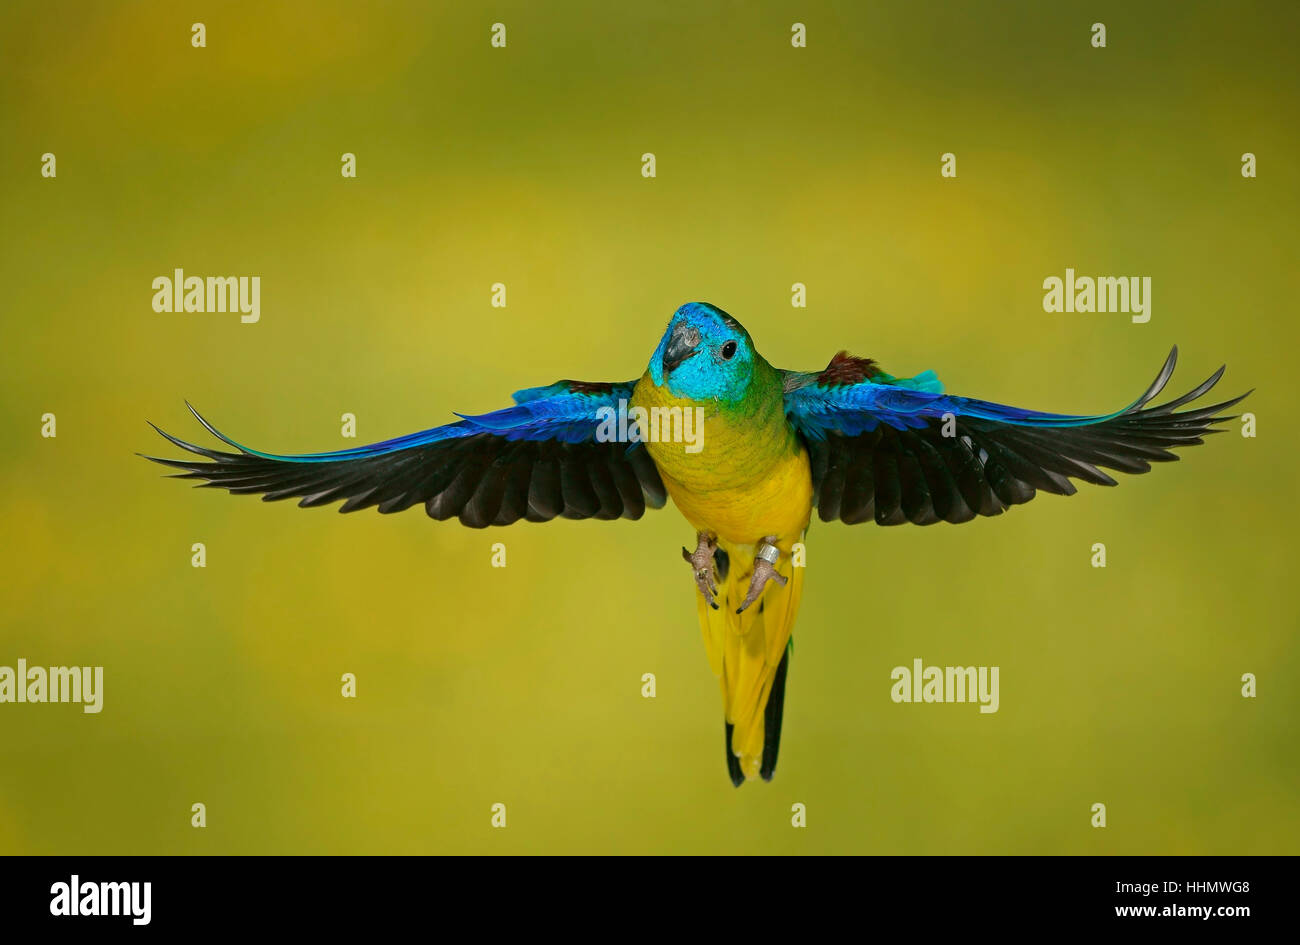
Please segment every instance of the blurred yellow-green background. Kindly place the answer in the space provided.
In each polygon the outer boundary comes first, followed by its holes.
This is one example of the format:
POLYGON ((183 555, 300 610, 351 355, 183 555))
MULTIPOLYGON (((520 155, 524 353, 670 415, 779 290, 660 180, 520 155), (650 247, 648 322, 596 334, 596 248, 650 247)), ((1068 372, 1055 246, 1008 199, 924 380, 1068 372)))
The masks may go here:
POLYGON ((0 8, 0 282, 3 286, 0 664, 104 665, 105 709, 0 704, 0 853, 830 852, 927 853, 1300 853, 1294 388, 1299 14, 1294 3, 529 3, 23 2, 0 8), (189 489, 133 455, 170 452, 144 422, 208 443, 182 404, 187 398, 241 442, 282 453, 345 448, 505 405, 511 390, 564 377, 619 380, 639 375, 673 309, 701 298, 739 317, 774 364, 810 369, 845 347, 903 375, 934 367, 952 391, 1049 410, 1100 413, 1130 402, 1179 343, 1178 394, 1227 361, 1224 396, 1252 387, 1259 437, 1225 433, 1152 474, 957 527, 813 526, 777 780, 733 790, 724 773, 721 712, 678 548, 693 536, 672 507, 632 523, 563 522, 475 532, 419 513, 340 515, 189 489), (890 702, 890 669, 913 660, 1001 666, 1001 710, 890 702), (261 276, 261 319, 153 312, 151 280, 180 266, 190 274, 261 276), (1069 266, 1081 274, 1151 276, 1153 317, 1043 313, 1041 282, 1069 266), (340 439, 342 413, 357 415, 358 440, 340 439), (507 542, 508 567, 489 567, 493 541, 507 542), (358 675, 358 699, 340 698, 342 673, 358 675), (807 284, 808 309, 790 307, 792 283, 807 284), (1090 567, 1092 543, 1107 544, 1108 568, 1090 567), (942 153, 956 154, 958 178, 940 178, 942 153), (1258 179, 1241 177, 1242 153, 1257 154, 1258 179), (191 543, 207 544, 207 568, 191 568, 191 543), (1245 672, 1258 675, 1258 699, 1239 694, 1245 672), (342 153, 357 155, 357 179, 340 176, 342 153), (489 306, 494 282, 507 284, 507 308, 489 306), (807 48, 791 47, 792 23, 807 24, 807 48), (658 698, 640 697, 645 672, 657 674, 658 698), (207 805, 207 828, 189 826, 194 802, 207 805), (508 805, 508 828, 489 825, 496 802, 508 805), (507 25, 506 48, 489 45, 492 23, 507 25), (793 803, 807 805, 807 828, 791 828, 793 803), (656 154, 657 178, 641 177, 642 153, 656 154), (57 438, 39 435, 45 412, 57 414, 57 438), (206 24, 206 49, 190 46, 193 22, 206 24), (1092 23, 1107 26, 1107 48, 1091 47, 1092 23), (1107 804, 1108 827, 1089 826, 1096 802, 1107 804), (57 155, 57 178, 39 174, 45 152, 57 155))

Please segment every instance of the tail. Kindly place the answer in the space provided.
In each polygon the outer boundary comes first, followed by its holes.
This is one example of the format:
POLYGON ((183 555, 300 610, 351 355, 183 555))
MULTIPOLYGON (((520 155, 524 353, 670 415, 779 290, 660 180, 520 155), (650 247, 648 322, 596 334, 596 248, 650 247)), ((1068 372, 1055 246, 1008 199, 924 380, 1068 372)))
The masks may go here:
POLYGON ((788 579, 784 586, 771 581, 759 599, 741 614, 734 613, 745 596, 752 574, 755 546, 720 543, 715 555, 718 592, 716 611, 700 596, 698 602, 700 621, 710 665, 719 680, 723 702, 726 741, 725 750, 728 772, 735 786, 757 777, 770 781, 775 773, 781 732, 785 688, 792 645, 791 634, 801 595, 804 568, 793 566, 786 543, 777 571, 788 579))

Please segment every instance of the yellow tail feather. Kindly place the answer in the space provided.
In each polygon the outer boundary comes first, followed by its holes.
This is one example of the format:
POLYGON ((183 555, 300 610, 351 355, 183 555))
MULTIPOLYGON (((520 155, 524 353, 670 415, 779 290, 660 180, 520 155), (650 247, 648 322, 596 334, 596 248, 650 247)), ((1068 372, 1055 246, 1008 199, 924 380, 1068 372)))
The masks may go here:
POLYGON ((755 546, 720 542, 717 558, 718 609, 714 609, 697 594, 700 622, 711 668, 719 679, 725 716, 731 735, 730 751, 739 761, 739 770, 746 779, 770 777, 775 765, 775 752, 764 767, 765 712, 793 627, 801 595, 804 568, 792 566, 788 542, 781 542, 784 552, 776 570, 788 580, 784 586, 770 581, 758 600, 739 615, 735 612, 747 593, 752 574, 755 546))

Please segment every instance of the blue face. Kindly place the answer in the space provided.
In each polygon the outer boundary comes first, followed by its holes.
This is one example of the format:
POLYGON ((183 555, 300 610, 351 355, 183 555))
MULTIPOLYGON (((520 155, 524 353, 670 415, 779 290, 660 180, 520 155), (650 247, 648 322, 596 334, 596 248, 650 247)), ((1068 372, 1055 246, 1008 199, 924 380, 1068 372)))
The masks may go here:
POLYGON ((679 397, 695 400, 717 400, 736 402, 745 396, 752 376, 755 354, 748 333, 734 318, 709 303, 694 302, 684 305, 676 311, 649 364, 649 374, 657 387, 667 386, 670 392, 679 397))

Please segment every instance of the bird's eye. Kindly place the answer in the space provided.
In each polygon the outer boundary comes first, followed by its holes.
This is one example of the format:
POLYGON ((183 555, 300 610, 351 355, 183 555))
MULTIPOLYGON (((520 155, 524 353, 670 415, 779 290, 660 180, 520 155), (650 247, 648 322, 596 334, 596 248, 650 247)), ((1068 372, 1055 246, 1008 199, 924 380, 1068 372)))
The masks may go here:
POLYGON ((721 349, 721 355, 724 360, 730 360, 735 354, 737 349, 737 345, 735 341, 727 341, 721 349))

